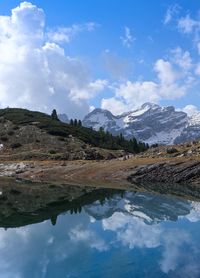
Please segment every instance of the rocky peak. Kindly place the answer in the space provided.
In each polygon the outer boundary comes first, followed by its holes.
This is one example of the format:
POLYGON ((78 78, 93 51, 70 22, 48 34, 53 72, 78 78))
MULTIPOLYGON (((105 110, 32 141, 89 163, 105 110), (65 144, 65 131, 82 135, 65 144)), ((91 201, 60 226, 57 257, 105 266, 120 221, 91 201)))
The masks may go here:
POLYGON ((177 137, 180 137, 184 129, 188 123, 188 119, 187 114, 181 111, 176 111, 173 106, 163 107, 153 103, 147 102, 142 105, 139 109, 116 116, 115 116, 110 112, 108 110, 96 109, 86 116, 83 121, 83 125, 87 127, 92 127, 97 130, 101 127, 115 135, 122 133, 126 139, 130 139, 133 137, 140 141, 143 141, 150 144, 173 144, 177 137))

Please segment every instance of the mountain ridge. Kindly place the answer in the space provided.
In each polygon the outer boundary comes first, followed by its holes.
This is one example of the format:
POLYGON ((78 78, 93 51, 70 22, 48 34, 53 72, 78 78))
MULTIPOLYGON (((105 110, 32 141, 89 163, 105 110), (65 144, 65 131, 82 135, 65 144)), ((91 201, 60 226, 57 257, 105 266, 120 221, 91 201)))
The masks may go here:
POLYGON ((195 140, 200 138, 200 113, 195 114, 194 116, 190 117, 183 111, 176 111, 173 106, 162 107, 157 104, 146 102, 139 109, 124 113, 120 115, 113 115, 110 111, 98 108, 95 109, 83 118, 83 125, 87 127, 91 127, 97 131, 102 126, 105 131, 109 131, 114 135, 118 135, 121 133, 127 139, 134 137, 138 140, 150 144, 157 144, 170 145, 195 140))

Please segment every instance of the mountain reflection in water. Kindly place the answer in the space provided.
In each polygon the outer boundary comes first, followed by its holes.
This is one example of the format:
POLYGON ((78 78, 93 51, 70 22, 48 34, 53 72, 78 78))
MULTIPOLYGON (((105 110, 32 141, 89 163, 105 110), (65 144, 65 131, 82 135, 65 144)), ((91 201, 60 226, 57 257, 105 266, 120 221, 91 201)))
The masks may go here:
POLYGON ((158 194, 121 191, 103 190, 98 193, 94 192, 70 203, 56 204, 44 211, 32 216, 22 216, 23 222, 18 218, 22 217, 16 214, 9 219, 0 219, 0 234, 0 277, 12 278, 59 277, 150 277, 200 277, 200 203, 158 194), (25 226, 19 227, 21 222, 25 226), (37 223, 40 220, 44 222, 37 223))

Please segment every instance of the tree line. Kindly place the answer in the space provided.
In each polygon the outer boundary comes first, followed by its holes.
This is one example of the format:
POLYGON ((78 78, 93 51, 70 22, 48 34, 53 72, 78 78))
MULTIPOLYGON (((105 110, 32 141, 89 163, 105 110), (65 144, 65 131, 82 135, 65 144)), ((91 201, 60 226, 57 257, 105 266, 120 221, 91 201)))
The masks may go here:
MULTIPOLYGON (((107 131, 105 131, 103 127, 100 127, 99 131, 94 131, 91 126, 90 130, 97 133, 98 135, 97 139, 96 140, 96 145, 97 145, 102 148, 109 149, 123 149, 129 152, 134 153, 138 153, 147 150, 149 147, 149 145, 143 142, 138 142, 134 136, 131 140, 126 140, 122 134, 115 136, 111 133, 107 131)), ((82 124, 81 120, 73 119, 70 120, 70 125, 74 127, 81 128, 82 128, 82 124)), ((92 132, 91 135, 92 137, 92 132)))
MULTIPOLYGON (((133 136, 133 138, 129 140, 125 139, 123 135, 122 134, 115 136, 111 133, 107 131, 104 130, 102 126, 99 130, 100 131, 93 130, 91 126, 91 128, 87 128, 83 126, 81 120, 75 119, 71 119, 69 123, 70 124, 63 124, 66 126, 63 126, 62 130, 56 128, 56 130, 52 130, 51 133, 55 135, 62 135, 67 132, 66 131, 66 127, 68 129, 67 133, 72 135, 80 139, 86 143, 90 144, 97 147, 116 150, 122 149, 128 152, 133 153, 137 153, 145 151, 149 148, 149 145, 143 142, 138 142, 133 136)), ((59 121, 55 108, 52 112, 51 117, 54 120, 59 121)))

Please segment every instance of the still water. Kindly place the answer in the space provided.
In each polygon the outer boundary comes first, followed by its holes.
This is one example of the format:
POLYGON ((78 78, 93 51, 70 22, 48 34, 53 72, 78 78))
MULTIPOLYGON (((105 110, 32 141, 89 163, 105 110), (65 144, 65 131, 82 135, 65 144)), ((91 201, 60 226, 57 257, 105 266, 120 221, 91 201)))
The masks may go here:
POLYGON ((46 277, 50 278, 101 277, 117 278, 134 277, 200 277, 200 203, 163 195, 158 195, 150 193, 119 192, 114 193, 90 199, 90 201, 74 205, 65 209, 58 215, 49 216, 50 219, 33 221, 30 218, 30 224, 20 227, 17 222, 12 224, 18 228, 6 228, 1 222, 0 235, 0 278, 37 278, 46 277))

